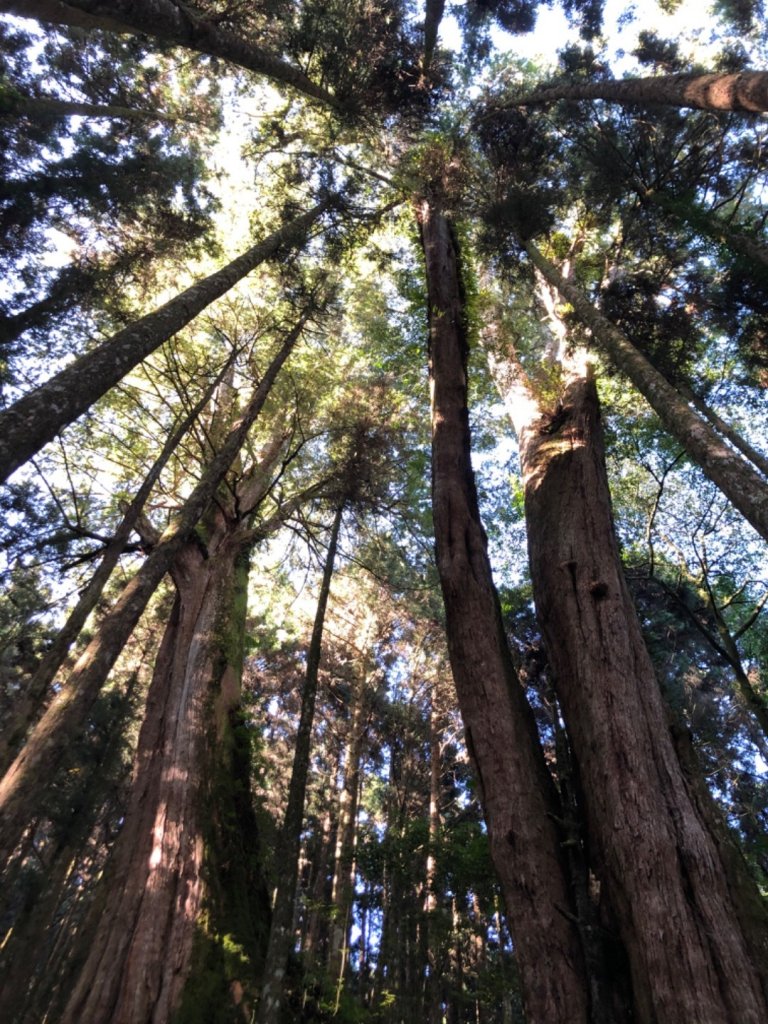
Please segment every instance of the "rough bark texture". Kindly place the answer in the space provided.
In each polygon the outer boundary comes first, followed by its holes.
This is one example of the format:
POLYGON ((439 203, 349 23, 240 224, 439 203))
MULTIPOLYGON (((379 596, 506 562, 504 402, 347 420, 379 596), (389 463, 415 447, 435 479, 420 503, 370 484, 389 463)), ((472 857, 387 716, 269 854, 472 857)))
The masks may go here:
POLYGON ((520 443, 524 474, 531 569, 537 611, 580 774, 598 872, 606 887, 630 961, 636 1019, 643 1024, 757 1024, 768 1016, 752 939, 745 935, 727 880, 729 871, 679 763, 659 689, 623 577, 614 536, 596 393, 592 382, 577 376, 568 385, 555 420, 549 415, 521 432, 520 443))
MULTIPOLYGON (((245 618, 245 587, 240 585, 241 539, 221 514, 206 557, 197 544, 186 544, 172 567, 178 595, 163 639, 147 701, 147 710, 140 736, 132 794, 89 955, 61 1019, 64 1024, 169 1024, 178 1008, 191 966, 196 943, 216 941, 216 911, 210 885, 223 886, 214 852, 227 845, 221 828, 232 828, 216 784, 223 774, 234 788, 241 784, 232 769, 232 715, 239 703, 243 644, 237 642, 245 618)), ((250 952, 254 937, 233 928, 234 936, 250 952)), ((226 964, 221 962, 223 998, 228 984, 241 979, 225 977, 226 964)))
POLYGON ((311 737, 314 715, 325 618, 344 506, 340 505, 333 521, 310 645, 308 651, 304 687, 286 810, 279 843, 277 862, 279 875, 264 971, 264 980, 258 1014, 258 1024, 278 1024, 283 997, 284 980, 293 939, 292 923, 297 884, 301 838, 310 756, 311 737))
POLYGON ((270 391, 277 374, 296 343, 307 320, 306 315, 286 338, 248 404, 175 519, 162 535, 159 542, 103 621, 98 633, 78 660, 69 678, 52 702, 0 783, 0 865, 6 863, 29 820, 40 780, 52 776, 70 738, 80 730, 111 669, 158 585, 170 568, 214 496, 228 469, 238 454, 270 391))
POLYGON ((35 18, 42 22, 126 33, 146 34, 175 45, 218 57, 265 76, 276 82, 288 85, 300 92, 329 106, 337 106, 334 96, 308 78, 300 69, 196 13, 192 7, 167 0, 70 0, 0 0, 0 12, 35 18))
POLYGON ((580 290, 565 279, 531 242, 525 247, 533 263, 573 307, 584 324, 591 329, 594 342, 606 353, 617 369, 628 377, 658 415, 664 427, 681 445, 691 458, 744 516, 763 538, 768 540, 768 482, 737 452, 726 445, 711 425, 701 418, 621 331, 597 310, 580 290))
POLYGON ((99 347, 82 355, 70 365, 0 414, 0 483, 55 436, 57 432, 82 414, 139 363, 190 322, 205 308, 228 291, 242 278, 262 263, 282 250, 301 244, 312 225, 332 203, 326 199, 311 210, 276 231, 218 271, 193 285, 156 310, 119 332, 99 347))
POLYGON ((596 99, 626 104, 649 105, 668 105, 718 111, 739 111, 760 112, 768 110, 768 71, 743 71, 735 73, 675 74, 644 78, 633 78, 574 84, 541 89, 515 100, 515 105, 538 105, 564 100, 596 99))
POLYGON ((428 200, 418 203, 417 214, 426 261, 430 324, 430 372, 432 395, 433 462, 433 504, 437 561, 446 612, 449 653, 470 755, 476 770, 491 843, 492 856, 504 889, 529 1024, 578 1024, 588 1019, 587 987, 577 935, 567 915, 572 911, 555 822, 557 806, 553 787, 542 756, 531 711, 513 669, 491 573, 471 465, 466 372, 467 347, 457 247, 445 215, 428 200))

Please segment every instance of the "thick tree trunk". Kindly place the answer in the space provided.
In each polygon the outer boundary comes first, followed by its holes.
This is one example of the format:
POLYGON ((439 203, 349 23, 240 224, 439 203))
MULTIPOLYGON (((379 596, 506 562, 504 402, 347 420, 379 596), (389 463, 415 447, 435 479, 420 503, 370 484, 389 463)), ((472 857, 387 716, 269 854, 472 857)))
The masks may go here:
POLYGON ((717 111, 737 111, 760 112, 768 110, 768 71, 743 71, 734 73, 678 74, 589 82, 538 89, 513 101, 515 106, 541 105, 562 100, 596 99, 625 104, 642 105, 667 105, 717 111))
POLYGON ((768 540, 768 482, 738 453, 726 445, 710 424, 701 418, 623 333, 596 309, 582 292, 563 277, 531 242, 525 247, 533 263, 547 279, 574 308, 578 316, 591 331, 595 342, 608 356, 616 368, 628 377, 658 415, 664 427, 680 444, 691 458, 744 516, 763 538, 768 540))
POLYGON ((736 905, 740 898, 729 889, 729 875, 696 794, 691 791, 678 761, 660 692, 623 577, 613 528, 596 393, 592 381, 575 374, 566 388, 558 415, 530 422, 520 433, 532 578, 538 616, 580 774, 598 875, 606 886, 630 963, 636 1019, 640 1024, 755 1024, 768 1018, 756 956, 767 952, 745 934, 736 905))
POLYGON ((588 1019, 587 983, 577 935, 569 917, 573 912, 555 821, 559 805, 544 761, 531 711, 513 669, 491 573, 470 460, 466 365, 467 348, 457 247, 444 213, 425 199, 416 208, 426 262, 430 326, 430 372, 432 395, 433 462, 433 505, 437 560, 446 613, 449 654, 469 751, 477 773, 494 862, 502 884, 514 938, 529 1024, 580 1024, 588 1019))
POLYGON ((311 227, 331 204, 332 200, 325 200, 310 211, 279 229, 220 270, 193 285, 159 308, 118 333, 97 348, 80 356, 71 365, 0 413, 0 483, 54 437, 58 431, 84 413, 134 367, 195 318, 200 312, 225 293, 252 270, 279 252, 300 245, 306 238, 311 227))
POLYGON ((298 866, 313 724, 325 618, 344 507, 342 503, 336 511, 331 531, 312 635, 308 652, 304 687, 287 804, 276 863, 279 873, 264 972, 264 980, 258 1012, 258 1024, 278 1024, 284 992, 284 978, 293 941, 293 914, 298 878, 298 866))
POLYGON ((192 7, 166 0, 72 0, 0 0, 0 11, 49 23, 124 33, 147 35, 166 42, 220 58, 265 76, 278 83, 288 85, 303 94, 332 107, 338 106, 333 95, 310 80, 301 70, 236 34, 197 14, 192 7))
MULTIPOLYGON (((258 909, 260 894, 247 867, 230 863, 254 856, 241 850, 242 838, 231 841, 242 819, 234 793, 243 782, 234 759, 236 745, 233 716, 239 704, 248 566, 236 530, 219 515, 220 528, 214 531, 206 558, 197 544, 187 544, 178 554, 173 569, 178 595, 157 659, 139 743, 132 796, 102 899, 90 952, 61 1019, 66 1024, 169 1024, 180 1003, 195 956, 204 961, 206 943, 215 946, 227 933, 255 958, 258 954, 258 933, 266 923, 250 919, 249 910, 258 909), (228 886, 220 871, 224 870, 238 887, 237 919, 233 921, 221 892, 228 886)), ((218 999, 241 989, 244 978, 230 975, 232 968, 221 955, 218 999)), ((215 1013, 217 1006, 200 1007, 202 988, 195 990, 199 1012, 215 1013)), ((261 913, 268 912, 265 891, 261 913)))
POLYGON ((183 507, 102 623, 97 635, 78 660, 66 684, 61 688, 0 783, 0 865, 5 864, 19 840, 30 817, 40 780, 52 778, 70 739, 80 731, 111 669, 153 594, 181 551, 215 494, 260 412, 280 369, 298 340, 308 318, 304 316, 284 340, 246 408, 230 432, 225 443, 213 458, 183 507))

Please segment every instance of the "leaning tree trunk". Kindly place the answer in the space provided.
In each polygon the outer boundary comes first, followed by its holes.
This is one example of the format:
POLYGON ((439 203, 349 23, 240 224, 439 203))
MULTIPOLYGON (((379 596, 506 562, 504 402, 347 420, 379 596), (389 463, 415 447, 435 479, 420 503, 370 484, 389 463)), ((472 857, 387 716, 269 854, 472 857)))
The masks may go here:
POLYGON ((50 686, 61 667, 72 645, 78 637, 88 617, 95 607, 134 529, 149 496, 162 471, 183 438, 210 399, 216 387, 232 361, 232 357, 195 405, 168 438, 134 497, 124 510, 123 516, 105 550, 98 566, 50 647, 46 652, 11 709, 11 713, 0 734, 0 775, 6 771, 45 699, 50 686))
POLYGON ((445 215, 437 205, 425 199, 418 203, 417 214, 425 256, 428 294, 430 373, 432 396, 432 484, 437 563, 445 606, 449 654, 469 751, 478 778, 494 863, 502 884, 515 945, 529 1024, 580 1024, 588 1019, 588 985, 577 933, 572 922, 573 908, 555 821, 558 814, 557 797, 543 757, 532 713, 513 668, 487 554, 486 536, 481 523, 471 462, 467 399, 467 345, 458 248, 445 215))
POLYGON ((661 373, 657 371, 629 339, 592 305, 584 293, 570 282, 529 242, 525 248, 534 265, 574 308, 580 320, 591 330, 594 341, 607 355, 615 367, 628 377, 654 410, 666 429, 764 539, 768 540, 768 483, 753 466, 723 441, 712 426, 695 412, 661 373))
POLYGON ((222 26, 213 17, 209 20, 189 6, 168 0, 110 0, 95 4, 90 0, 0 0, 0 11, 46 22, 82 28, 151 36, 174 46, 180 46, 226 60, 286 85, 331 107, 337 106, 334 96, 312 81, 298 68, 222 26))
POLYGON ((276 860, 279 875, 264 971, 264 979, 258 1014, 258 1024, 278 1024, 284 993, 284 981, 293 940, 292 927, 298 877, 298 868, 310 756, 311 738, 314 715, 325 618, 344 508, 343 502, 337 509, 332 526, 307 660, 299 723, 287 804, 276 860))
POLYGON ((564 85, 538 89, 511 101, 516 106, 540 105, 565 100, 596 99, 630 105, 667 105, 716 111, 739 111, 760 112, 768 110, 768 71, 743 71, 741 72, 696 74, 686 73, 640 78, 614 79, 564 85))
POLYGON ((622 573, 613 527, 596 392, 592 380, 575 374, 568 383, 557 418, 532 419, 520 433, 531 570, 537 613, 580 774, 597 872, 605 885, 630 962, 637 1024, 755 1024, 768 1018, 768 1007, 759 976, 768 951, 760 938, 745 933, 741 890, 731 890, 732 866, 724 864, 718 839, 711 834, 701 792, 692 790, 678 760, 660 691, 622 573))
POLYGON ((61 1020, 63 1024, 169 1024, 185 996, 203 1016, 216 1014, 219 1005, 254 986, 260 946, 266 935, 267 896, 253 865, 257 850, 244 848, 256 838, 247 799, 248 758, 239 753, 242 731, 237 729, 247 586, 247 558, 236 524, 219 513, 209 539, 208 558, 194 542, 183 546, 172 568, 178 594, 157 659, 140 737, 131 799, 99 907, 95 932, 85 936, 91 951, 79 975, 61 1020), (224 938, 241 946, 252 962, 250 972, 226 957, 224 938), (218 976, 215 988, 201 979, 208 972, 218 976))
POLYGON ((313 224, 333 203, 327 198, 309 211, 279 229, 219 270, 191 286, 156 310, 115 334, 100 346, 82 355, 66 368, 0 413, 0 483, 56 436, 57 432, 84 413, 138 364, 189 323, 204 309, 227 292, 240 280, 266 260, 279 253, 302 244, 313 224))

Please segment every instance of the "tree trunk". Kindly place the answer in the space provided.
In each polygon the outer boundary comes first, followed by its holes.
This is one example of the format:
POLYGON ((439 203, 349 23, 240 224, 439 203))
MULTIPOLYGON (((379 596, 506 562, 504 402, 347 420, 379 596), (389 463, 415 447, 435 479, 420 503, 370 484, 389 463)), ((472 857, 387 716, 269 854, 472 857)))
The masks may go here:
POLYGON ((437 562, 446 613, 449 654, 469 750, 478 778, 495 867, 501 879, 517 954, 529 1024, 580 1024, 588 1019, 587 984, 578 938, 569 917, 573 912, 555 821, 558 805, 553 785, 544 762, 531 710, 514 672, 488 558, 471 465, 466 372, 467 347, 457 246, 444 213, 426 199, 416 209, 426 261, 429 315, 433 446, 432 483, 437 562))
POLYGON ((97 348, 80 356, 71 365, 0 413, 0 483, 54 437, 58 431, 84 413, 132 369, 261 263, 280 252, 300 245, 306 238, 310 228, 332 203, 327 198, 310 211, 279 229, 220 270, 193 285, 159 308, 118 333, 97 348))
POLYGON ((232 32, 201 16, 190 7, 167 0, 108 0, 95 4, 90 0, 0 0, 0 11, 48 23, 150 36, 168 43, 217 57, 263 75, 276 82, 288 85, 300 92, 331 107, 337 106, 334 96, 313 82, 299 69, 232 32))
POLYGON ((558 416, 531 421, 520 433, 531 568, 536 607, 580 775, 599 878, 605 883, 631 967, 636 1020, 641 1024, 735 1024, 755 1024, 768 1018, 752 937, 745 935, 717 846, 679 765, 657 682, 622 573, 613 528, 596 394, 592 380, 574 373, 566 387, 558 416))
POLYGON ((293 913, 298 877, 298 866, 315 706, 325 618, 344 507, 343 502, 337 509, 332 526, 312 635, 308 652, 304 688, 287 804, 276 861, 279 873, 264 972, 264 980, 258 1012, 258 1024, 278 1024, 284 991, 284 980, 293 940, 293 913))
POLYGON ((366 693, 368 682, 368 651, 372 638, 372 631, 364 630, 360 671, 354 680, 347 737, 343 784, 339 798, 338 821, 331 900, 333 918, 331 923, 328 967, 330 979, 336 990, 336 1007, 338 1007, 348 961, 352 909, 354 897, 354 861, 360 782, 360 767, 365 737, 366 693))
POLYGON ((259 931, 266 932, 266 921, 253 918, 267 913, 266 891, 254 885, 252 865, 255 850, 244 850, 239 828, 253 832, 238 789, 247 778, 247 764, 237 763, 236 714, 239 703, 247 586, 247 561, 235 528, 220 514, 206 558, 196 543, 186 544, 178 554, 172 570, 178 593, 157 660, 139 743, 131 801, 115 852, 112 871, 97 911, 98 923, 90 942, 91 950, 61 1019, 63 1024, 168 1024, 179 1007, 194 962, 203 974, 203 961, 217 951, 218 992, 207 992, 200 978, 193 976, 190 983, 199 1012, 217 1010, 216 1001, 239 997, 247 983, 219 945, 226 934, 258 961, 259 931))
POLYGON ((763 538, 768 540, 768 484, 752 466, 724 443, 713 428, 699 416, 624 334, 596 309, 582 292, 563 277, 531 242, 525 247, 532 261, 545 277, 574 308, 580 319, 591 330, 594 341, 608 356, 618 370, 626 374, 657 414, 666 430, 677 440, 691 458, 744 516, 763 538))
POLYGON ((71 116, 80 116, 90 118, 126 119, 156 121, 177 121, 183 119, 158 111, 127 107, 116 105, 103 105, 59 99, 54 97, 36 97, 26 96, 7 88, 0 92, 0 117, 11 115, 33 118, 57 118, 71 116))
POLYGON ((542 88, 512 101, 515 106, 539 105, 564 100, 596 99, 632 105, 667 105, 717 111, 739 111, 760 112, 768 110, 768 71, 743 71, 734 73, 719 73, 697 74, 685 73, 642 78, 615 79, 542 88))
POLYGON ((52 777, 71 737, 80 730, 110 671, 151 597, 183 548, 217 491, 227 471, 239 452, 268 395, 280 369, 298 340, 308 318, 304 316, 284 340, 245 410, 229 434, 225 443, 212 459, 200 480, 139 571, 128 584, 113 608, 103 621, 97 635, 78 660, 66 684, 61 688, 0 783, 0 809, 3 813, 0 828, 0 865, 5 864, 23 832, 41 779, 52 777))

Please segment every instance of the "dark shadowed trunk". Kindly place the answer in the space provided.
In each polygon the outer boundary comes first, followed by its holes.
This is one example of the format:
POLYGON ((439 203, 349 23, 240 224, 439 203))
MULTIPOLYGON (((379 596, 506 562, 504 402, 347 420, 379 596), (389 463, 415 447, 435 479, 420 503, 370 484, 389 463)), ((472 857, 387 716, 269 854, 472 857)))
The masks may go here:
POLYGON ((471 462, 467 399, 467 346, 458 250, 447 219, 436 204, 423 200, 418 204, 417 213, 426 263, 430 325, 430 371, 432 395, 433 454, 432 479, 437 561, 446 613, 449 654, 469 751, 477 774, 494 863, 502 884, 515 943, 529 1024, 580 1024, 588 1019, 588 987, 578 938, 570 918, 573 911, 555 820, 558 814, 557 797, 542 754, 531 710, 513 669, 487 554, 486 537, 480 520, 471 462))
POLYGON ((67 3, 56 0, 0 0, 0 11, 49 23, 85 28, 153 36, 172 45, 185 47, 226 60, 286 85, 329 106, 337 105, 332 94, 313 82, 300 70, 278 56, 260 48, 219 24, 215 18, 208 19, 193 7, 167 0, 108 0, 95 4, 90 0, 71 0, 67 3))
POLYGON ((207 558, 197 543, 184 545, 171 570, 178 593, 157 659, 139 742, 132 794, 90 945, 91 950, 63 1015, 61 1024, 168 1024, 180 1004, 188 979, 197 1005, 207 999, 209 1015, 230 996, 236 1001, 255 981, 235 958, 228 960, 225 939, 236 941, 256 964, 267 929, 268 901, 255 861, 257 849, 245 847, 256 838, 246 795, 248 757, 238 749, 243 735, 237 727, 247 586, 247 553, 232 521, 219 514, 210 533, 207 558), (216 993, 206 991, 192 971, 212 968, 220 972, 216 993))

